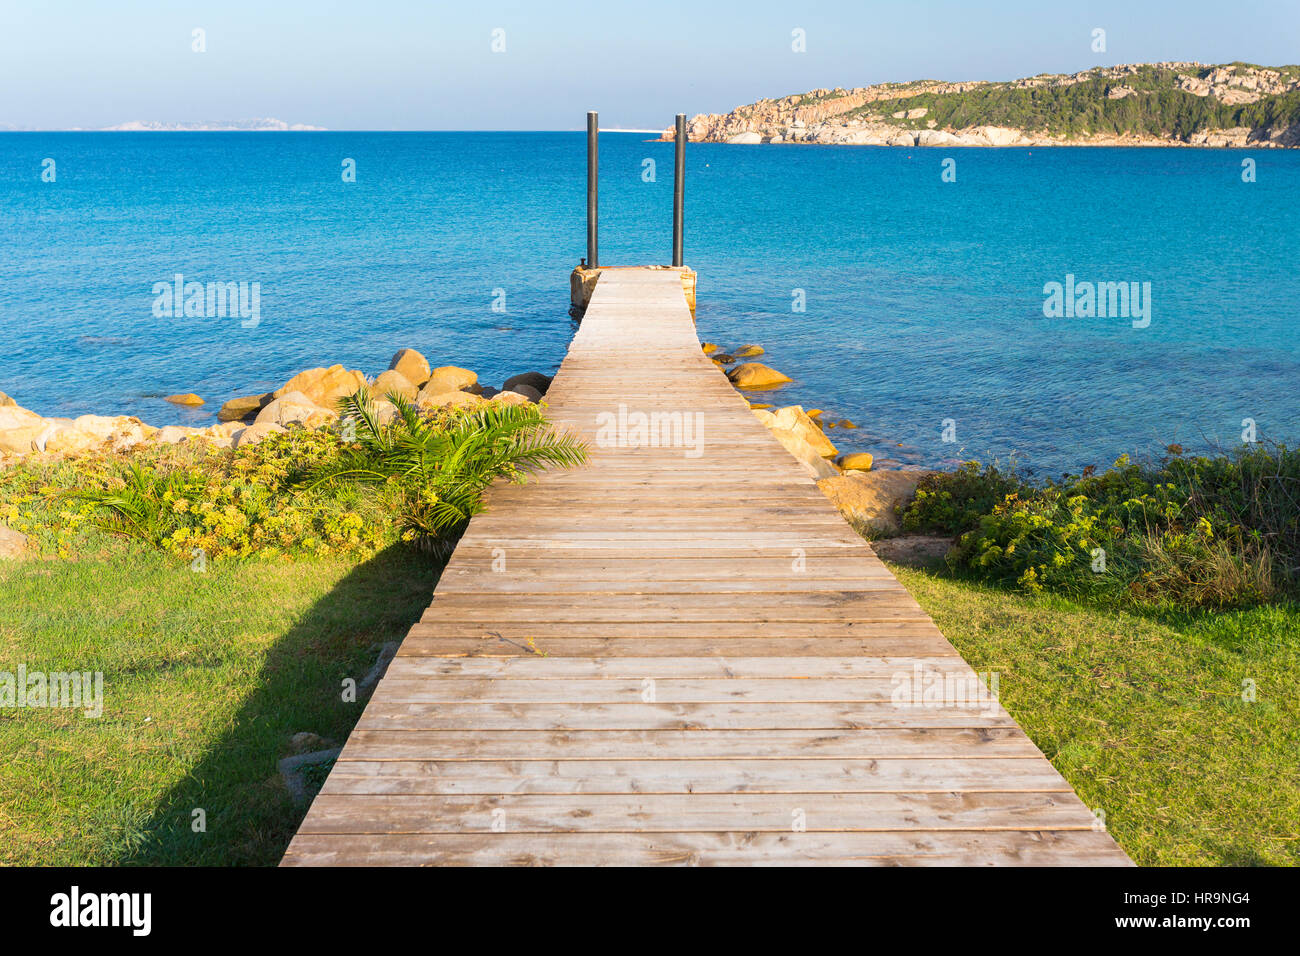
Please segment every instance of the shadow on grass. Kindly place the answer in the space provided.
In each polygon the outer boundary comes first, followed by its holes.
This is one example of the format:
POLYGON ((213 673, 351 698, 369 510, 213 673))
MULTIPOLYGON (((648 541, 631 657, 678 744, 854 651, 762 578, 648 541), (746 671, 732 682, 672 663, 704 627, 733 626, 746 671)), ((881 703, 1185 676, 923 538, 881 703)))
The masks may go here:
POLYGON ((272 647, 263 662, 258 689, 244 701, 227 731, 182 781, 166 795, 148 821, 139 840, 115 862, 122 864, 153 865, 275 865, 279 860, 305 814, 306 806, 293 803, 277 771, 277 761, 290 753, 289 739, 295 732, 310 731, 342 743, 362 713, 366 698, 347 704, 341 699, 344 678, 360 681, 374 663, 383 642, 401 641, 428 605, 444 561, 408 546, 394 545, 349 572, 272 647), (202 810, 206 829, 196 833, 197 810, 202 810))

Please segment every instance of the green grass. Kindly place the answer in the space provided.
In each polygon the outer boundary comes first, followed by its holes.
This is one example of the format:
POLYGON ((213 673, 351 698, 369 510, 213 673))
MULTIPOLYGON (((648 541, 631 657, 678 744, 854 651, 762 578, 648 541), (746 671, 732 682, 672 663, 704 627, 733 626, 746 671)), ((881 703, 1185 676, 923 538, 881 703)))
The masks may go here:
POLYGON ((1300 608, 1289 604, 1229 612, 1121 609, 1050 595, 1026 595, 932 571, 890 567, 976 671, 998 671, 1002 703, 1091 808, 1105 810, 1108 829, 1130 856, 1141 865, 1300 865, 1300 608), (1255 682, 1256 701, 1243 701, 1243 681, 1255 682))
POLYGON ((125 546, 97 558, 71 561, 37 560, 0 564, 0 670, 101 670, 104 675, 104 716, 91 720, 71 710, 3 710, 0 718, 0 863, 54 865, 99 864, 275 864, 306 809, 293 805, 276 770, 294 732, 308 731, 343 741, 365 704, 342 702, 343 678, 361 679, 374 663, 380 643, 400 639, 428 604, 439 565, 410 547, 393 546, 367 560, 333 557, 294 561, 211 562, 206 573, 140 546, 125 546), (189 825, 195 808, 206 811, 206 833, 195 833, 189 825))

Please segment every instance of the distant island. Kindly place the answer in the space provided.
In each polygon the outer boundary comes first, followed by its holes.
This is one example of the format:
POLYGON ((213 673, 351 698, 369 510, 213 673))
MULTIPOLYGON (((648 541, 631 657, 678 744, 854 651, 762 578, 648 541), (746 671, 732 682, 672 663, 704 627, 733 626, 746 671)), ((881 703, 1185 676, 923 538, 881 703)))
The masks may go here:
POLYGON ((1073 74, 1048 74, 1002 82, 981 81, 951 82, 925 80, 848 89, 820 89, 738 107, 727 114, 698 114, 687 125, 691 141, 743 144, 786 143, 911 146, 1037 146, 1070 145, 1121 146, 1300 147, 1300 66, 1266 67, 1240 62, 1214 66, 1189 61, 1100 67, 1073 74))
POLYGON ((281 120, 272 118, 258 118, 248 120, 184 123, 169 123, 154 121, 134 121, 104 128, 104 131, 145 131, 150 132, 205 131, 323 131, 323 127, 301 124, 289 124, 281 120))

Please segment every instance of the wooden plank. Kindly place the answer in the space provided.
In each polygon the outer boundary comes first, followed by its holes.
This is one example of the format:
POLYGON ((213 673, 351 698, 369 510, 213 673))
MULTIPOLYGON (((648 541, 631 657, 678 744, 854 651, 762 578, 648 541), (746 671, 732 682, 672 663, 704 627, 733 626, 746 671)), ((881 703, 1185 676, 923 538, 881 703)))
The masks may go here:
POLYGON ((724 865, 815 866, 1009 866, 1112 866, 1129 864, 1107 834, 1085 831, 931 831, 919 833, 765 833, 727 831, 711 833, 637 834, 632 833, 454 834, 303 834, 286 852, 286 865, 321 865, 672 866, 724 865))
POLYGON ((284 865, 324 864, 1123 865, 1129 861, 974 672, 702 352, 675 273, 657 270, 606 271, 544 401, 552 424, 589 442, 590 464, 492 488, 441 575, 431 605, 403 642, 285 855, 284 865), (606 427, 636 411, 668 423, 646 444, 606 427))

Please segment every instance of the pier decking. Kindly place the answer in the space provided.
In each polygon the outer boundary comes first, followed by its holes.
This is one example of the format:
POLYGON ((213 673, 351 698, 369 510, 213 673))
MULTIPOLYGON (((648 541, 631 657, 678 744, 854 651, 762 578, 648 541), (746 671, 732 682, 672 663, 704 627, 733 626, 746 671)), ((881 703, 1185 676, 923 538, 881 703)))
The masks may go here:
POLYGON ((676 271, 621 270, 604 273, 547 399, 550 419, 589 437, 591 465, 492 490, 488 512, 473 519, 438 584, 431 606, 405 639, 283 859, 286 865, 459 864, 1128 864, 1128 859, 1000 704, 968 692, 980 680, 701 350, 676 271), (632 424, 655 411, 683 440, 668 447, 635 447, 610 420, 632 424))

